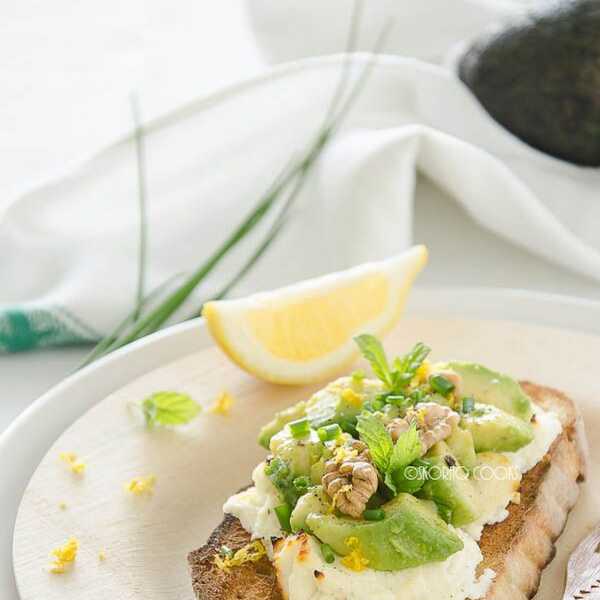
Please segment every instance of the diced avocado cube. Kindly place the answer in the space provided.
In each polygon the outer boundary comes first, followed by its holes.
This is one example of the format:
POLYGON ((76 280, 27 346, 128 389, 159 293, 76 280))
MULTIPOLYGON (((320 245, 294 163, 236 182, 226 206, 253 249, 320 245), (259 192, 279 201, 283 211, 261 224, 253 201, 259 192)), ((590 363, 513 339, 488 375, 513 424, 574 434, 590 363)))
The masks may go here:
POLYGON ((328 511, 329 505, 325 497, 322 486, 316 486, 300 498, 292 512, 290 519, 291 530, 295 533, 305 528, 305 524, 307 516, 312 513, 323 514, 328 511))
POLYGON ((474 410, 466 414, 462 415, 460 423, 461 428, 471 433, 475 447, 476 452, 513 452, 529 444, 534 439, 534 432, 531 424, 500 409, 490 405, 476 403, 474 410))
POLYGON ((495 406, 529 423, 533 413, 533 407, 530 399, 525 393, 517 381, 506 375, 489 369, 481 365, 467 362, 448 362, 445 367, 457 373, 461 378, 460 391, 462 396, 473 396, 477 402, 495 406))
POLYGON ((258 440, 260 445, 267 449, 269 449, 271 438, 282 430, 288 423, 306 416, 306 401, 301 401, 294 405, 275 414, 274 418, 261 429, 258 440))
POLYGON ((358 550, 363 557, 367 559, 369 568, 381 571, 395 571, 443 560, 463 549, 463 543, 459 536, 440 518, 432 512, 429 505, 409 494, 402 493, 382 507, 386 517, 380 521, 369 521, 341 518, 331 514, 310 513, 306 519, 306 524, 316 537, 333 548, 338 555, 346 556, 352 551, 347 541, 352 538, 358 539, 358 550))
POLYGON ((470 471, 477 465, 477 458, 473 438, 470 431, 456 427, 450 436, 445 441, 451 452, 456 458, 460 464, 470 471))
POLYGON ((430 449, 425 459, 430 462, 432 466, 429 472, 429 479, 420 491, 419 496, 433 501, 437 504, 448 508, 451 512, 451 525, 460 526, 465 525, 475 520, 480 514, 478 499, 478 493, 473 483, 470 479, 467 469, 460 465, 458 458, 452 453, 448 445, 444 442, 439 442, 430 449))
POLYGON ((296 439, 286 426, 281 431, 273 436, 270 441, 269 449, 274 456, 283 459, 287 464, 291 472, 294 476, 311 476, 311 469, 321 458, 325 451, 325 446, 318 436, 315 430, 311 430, 309 435, 301 439, 296 439))

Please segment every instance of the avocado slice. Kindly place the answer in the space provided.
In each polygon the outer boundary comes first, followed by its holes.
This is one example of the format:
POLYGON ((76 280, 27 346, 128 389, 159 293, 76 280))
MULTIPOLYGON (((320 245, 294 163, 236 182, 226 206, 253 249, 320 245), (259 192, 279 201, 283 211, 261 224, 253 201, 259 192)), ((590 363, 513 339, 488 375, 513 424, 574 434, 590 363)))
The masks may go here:
POLYGON ((293 436, 287 426, 271 438, 269 447, 272 454, 286 462, 293 476, 306 476, 311 477, 313 465, 319 462, 324 455, 327 456, 328 452, 323 442, 320 440, 316 431, 312 430, 308 436, 298 439, 293 436))
POLYGON ((470 471, 476 467, 477 463, 477 457, 473 437, 470 431, 463 429, 457 427, 445 441, 449 448, 451 453, 458 461, 461 465, 470 471))
POLYGON ((460 423, 461 428, 471 433, 476 452, 513 452, 529 444, 534 438, 533 428, 530 423, 524 421, 494 406, 476 403, 473 411, 462 415, 460 423))
POLYGON ((267 449, 269 449, 271 438, 282 430, 288 423, 306 416, 306 411, 307 401, 301 401, 296 404, 284 410, 277 412, 271 421, 261 428, 258 439, 260 445, 267 449))
POLYGON ((480 513, 480 509, 478 499, 479 495, 473 481, 469 479, 469 472, 459 464, 458 458, 451 451, 448 445, 443 441, 437 443, 430 449, 425 458, 432 466, 428 480, 419 492, 419 497, 434 501, 438 505, 448 508, 451 514, 450 521, 451 525, 460 526, 465 525, 477 519, 480 513))
POLYGON ((301 530, 305 529, 307 516, 312 513, 321 514, 328 512, 330 505, 325 496, 322 486, 316 486, 301 497, 299 499, 291 514, 290 520, 291 532, 296 533, 301 530))
POLYGON ((600 166, 600 104, 598 100, 598 82, 600 78, 600 13, 597 0, 564 0, 560 2, 541 2, 529 13, 506 22, 503 27, 491 29, 480 36, 464 54, 459 62, 459 75, 492 117, 526 143, 550 155, 581 165, 600 166))
POLYGON ((376 522, 355 520, 328 514, 310 513, 306 519, 306 524, 312 533, 323 542, 331 546, 336 553, 345 557, 351 551, 346 542, 353 537, 358 540, 360 552, 369 562, 368 567, 380 571, 394 571, 418 566, 422 564, 444 560, 464 547, 461 539, 443 520, 436 515, 426 503, 409 494, 402 493, 382 507, 385 513, 384 520, 376 522))
POLYGON ((533 414, 533 407, 530 399, 524 392, 518 382, 506 375, 489 369, 479 364, 467 362, 449 362, 445 366, 461 376, 461 392, 463 396, 473 396, 478 403, 493 405, 528 422, 529 422, 533 414))

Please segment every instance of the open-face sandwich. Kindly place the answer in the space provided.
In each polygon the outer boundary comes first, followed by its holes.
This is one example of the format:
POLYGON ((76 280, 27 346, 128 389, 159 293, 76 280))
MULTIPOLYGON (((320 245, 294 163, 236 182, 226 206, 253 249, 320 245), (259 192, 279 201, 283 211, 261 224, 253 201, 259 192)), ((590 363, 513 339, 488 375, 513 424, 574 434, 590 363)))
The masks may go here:
POLYGON ((578 482, 584 478, 584 463, 579 440, 579 424, 573 403, 560 392, 514 379, 477 364, 464 362, 428 363, 428 349, 422 344, 390 363, 377 339, 365 334, 355 339, 377 378, 366 378, 361 371, 333 382, 310 398, 278 414, 261 432, 258 440, 271 453, 252 473, 254 485, 228 499, 224 506, 225 518, 204 546, 189 555, 194 592, 199 600, 325 600, 401 600, 432 598, 439 600, 518 600, 531 597, 537 589, 541 572, 554 555, 554 545, 578 496, 578 482))

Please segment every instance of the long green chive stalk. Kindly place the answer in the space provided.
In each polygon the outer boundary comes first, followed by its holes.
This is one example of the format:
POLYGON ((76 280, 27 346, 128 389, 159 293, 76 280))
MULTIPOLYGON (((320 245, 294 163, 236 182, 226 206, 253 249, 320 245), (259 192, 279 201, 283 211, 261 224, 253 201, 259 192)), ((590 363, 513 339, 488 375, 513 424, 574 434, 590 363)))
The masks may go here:
POLYGON ((136 154, 137 176, 138 181, 139 235, 139 251, 138 278, 136 294, 136 309, 134 313, 134 319, 139 318, 144 303, 145 291, 145 283, 147 267, 147 238, 146 183, 146 172, 145 147, 138 96, 135 94, 131 94, 131 107, 135 130, 134 135, 136 154))
POLYGON ((147 236, 145 198, 146 190, 144 160, 143 132, 139 122, 139 109, 134 101, 132 106, 136 128, 136 155, 138 162, 140 221, 140 250, 138 286, 138 297, 135 309, 107 336, 98 344, 83 362, 83 366, 127 344, 159 330, 185 302, 197 287, 229 253, 242 240, 267 216, 276 205, 280 206, 279 212, 260 244, 238 271, 213 298, 222 298, 248 273, 276 238, 289 218, 290 210, 305 184, 311 170, 353 106, 365 84, 390 28, 385 28, 374 47, 372 59, 366 63, 352 88, 346 93, 350 76, 351 53, 355 45, 360 3, 357 2, 352 19, 347 51, 347 58, 343 65, 339 82, 327 111, 324 121, 306 150, 290 162, 275 179, 254 208, 215 252, 211 255, 174 290, 166 295, 161 301, 157 300, 174 281, 170 280, 143 298, 145 280, 147 236))

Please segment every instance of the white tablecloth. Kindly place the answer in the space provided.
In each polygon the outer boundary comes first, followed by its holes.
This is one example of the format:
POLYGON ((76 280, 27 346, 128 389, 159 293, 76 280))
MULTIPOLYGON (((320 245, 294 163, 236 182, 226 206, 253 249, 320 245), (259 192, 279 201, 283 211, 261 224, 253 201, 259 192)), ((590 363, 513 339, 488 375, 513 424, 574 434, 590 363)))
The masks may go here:
MULTIPOLYGON (((62 0, 63 6, 42 7, 29 2, 14 3, 6 34, 0 38, 2 73, 9 74, 7 92, 0 104, 0 129, 5 133, 0 141, 4 164, 0 177, 0 209, 11 198, 51 176, 68 171, 73 164, 108 143, 130 126, 126 94, 133 87, 152 90, 144 103, 146 117, 159 114, 187 99, 201 95, 227 82, 254 74, 264 68, 239 2, 212 4, 180 2, 173 11, 156 2, 152 11, 140 3, 108 3, 96 8, 62 0), (70 15, 66 21, 54 16, 61 13, 70 15)), ((419 182, 416 193, 414 239, 430 245, 432 261, 420 282, 430 285, 483 285, 535 289, 600 299, 599 286, 584 277, 565 270, 511 245, 474 224, 448 197, 427 182, 419 182)), ((77 364, 86 350, 46 350, 42 352, 0 357, 0 431, 40 393, 59 380, 77 364)))

